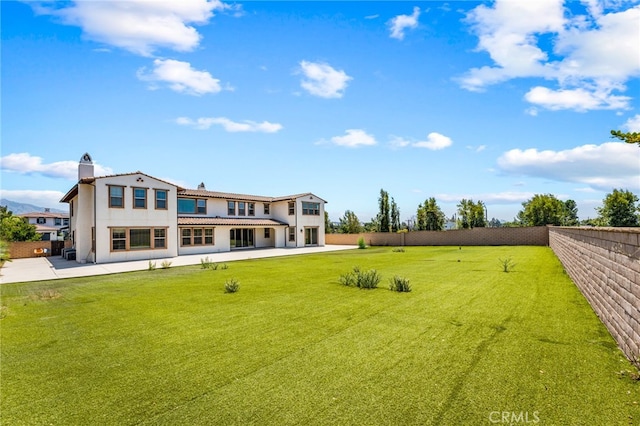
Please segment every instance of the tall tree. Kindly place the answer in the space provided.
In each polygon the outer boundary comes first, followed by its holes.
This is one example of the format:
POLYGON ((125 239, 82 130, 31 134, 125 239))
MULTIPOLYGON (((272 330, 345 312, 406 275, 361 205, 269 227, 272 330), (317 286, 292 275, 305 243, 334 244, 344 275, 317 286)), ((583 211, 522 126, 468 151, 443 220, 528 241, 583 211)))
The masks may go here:
POLYGON ((401 229, 400 216, 400 212, 396 203, 393 197, 391 199, 390 210, 391 230, 392 232, 396 232, 400 230, 401 229))
POLYGON ((38 241, 41 239, 41 234, 36 232, 36 226, 28 223, 26 219, 22 217, 16 216, 5 206, 0 206, 0 239, 7 242, 38 241))
POLYGON ((330 221, 329 214, 325 209, 324 215, 325 229, 325 234, 335 233, 335 228, 334 224, 330 221))
POLYGON ((475 202, 471 199, 462 199, 458 205, 458 227, 464 229, 479 227, 486 227, 485 208, 485 204, 481 201, 475 202))
POLYGON ((390 208, 389 195, 384 189, 380 189, 380 196, 378 200, 379 208, 379 212, 377 217, 378 229, 379 232, 390 232, 391 223, 390 208))
POLYGON ((523 226, 562 225, 565 217, 565 211, 566 207, 564 203, 551 194, 536 194, 530 199, 523 203, 523 209, 518 213, 517 218, 523 226))
POLYGON ((612 193, 607 194, 603 201, 603 207, 596 208, 600 219, 604 226, 621 227, 633 227, 640 226, 640 217, 639 219, 640 208, 637 204, 639 200, 638 196, 627 190, 618 189, 614 189, 612 193))
POLYGON ((363 227, 360 221, 357 216, 353 211, 347 210, 342 218, 339 219, 339 229, 340 233, 349 234, 356 234, 362 232, 363 227))
POLYGON ((611 136, 630 144, 638 144, 640 147, 640 132, 622 132, 618 130, 611 130, 611 136))
POLYGON ((563 226, 575 226, 579 225, 578 210, 576 202, 573 200, 569 199, 564 202, 564 209, 563 226))
POLYGON ((431 197, 424 201, 424 204, 419 204, 417 213, 418 221, 418 230, 440 230, 444 229, 445 215, 437 204, 435 198, 431 197))

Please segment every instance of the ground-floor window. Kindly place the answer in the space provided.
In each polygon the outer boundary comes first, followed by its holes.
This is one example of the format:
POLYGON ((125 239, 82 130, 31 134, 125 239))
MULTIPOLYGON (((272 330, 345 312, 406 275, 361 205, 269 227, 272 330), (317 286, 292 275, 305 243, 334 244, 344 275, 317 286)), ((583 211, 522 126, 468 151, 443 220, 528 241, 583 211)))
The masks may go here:
POLYGON ((248 228, 238 228, 230 230, 230 244, 231 248, 254 247, 254 229, 248 228))
POLYGON ((111 228, 111 251, 147 250, 158 249, 166 249, 166 227, 158 228, 129 228, 123 227, 121 228, 111 228))
POLYGON ((180 228, 181 246, 193 246, 210 245, 214 245, 214 227, 207 227, 203 228, 197 227, 199 228, 180 228))
POLYGON ((317 227, 313 227, 311 228, 305 228, 305 245, 317 245, 318 243, 318 229, 317 227))
POLYGON ((292 227, 291 227, 287 229, 289 229, 288 236, 289 234, 288 241, 291 242, 295 242, 296 238, 295 232, 296 228, 292 227))
POLYGON ((271 234, 271 229, 269 228, 264 228, 264 238, 266 239, 270 238, 271 234))

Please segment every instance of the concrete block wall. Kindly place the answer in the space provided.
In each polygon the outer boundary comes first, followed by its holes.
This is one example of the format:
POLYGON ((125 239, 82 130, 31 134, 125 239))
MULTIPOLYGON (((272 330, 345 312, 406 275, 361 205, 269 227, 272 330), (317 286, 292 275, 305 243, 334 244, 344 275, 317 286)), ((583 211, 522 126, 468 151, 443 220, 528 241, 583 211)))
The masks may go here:
POLYGON ((47 248, 51 254, 51 241, 36 241, 34 242, 19 242, 9 243, 9 254, 11 259, 15 259, 36 257, 34 253, 34 250, 47 248))
POLYGON ((325 234, 325 244, 334 244, 355 245, 360 237, 364 238, 366 244, 376 246, 446 246, 465 245, 469 246, 488 245, 534 245, 547 246, 549 241, 547 226, 541 227, 501 228, 478 228, 462 230, 438 231, 414 231, 406 233, 374 233, 352 234, 325 234))
POLYGON ((580 290, 628 358, 640 368, 640 228, 579 228, 549 227, 549 245, 563 264, 566 271, 580 290))

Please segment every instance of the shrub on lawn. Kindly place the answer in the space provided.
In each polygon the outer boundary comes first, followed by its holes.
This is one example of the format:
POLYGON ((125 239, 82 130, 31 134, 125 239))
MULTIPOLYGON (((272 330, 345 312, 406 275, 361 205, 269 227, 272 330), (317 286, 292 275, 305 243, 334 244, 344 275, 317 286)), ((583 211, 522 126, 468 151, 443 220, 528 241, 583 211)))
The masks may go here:
POLYGON ((499 262, 502 267, 502 271, 505 272, 509 272, 513 270, 516 265, 510 257, 509 258, 503 259, 499 259, 499 262))
POLYGON ((357 241, 359 249, 364 249, 366 248, 366 244, 364 239, 363 237, 359 237, 358 242, 357 241))
POLYGON ((171 261, 165 260, 166 261, 162 261, 161 265, 162 269, 166 269, 170 268, 170 267, 172 263, 171 261))
POLYGON ((207 257, 203 258, 200 259, 202 269, 212 269, 213 265, 215 265, 215 263, 209 259, 208 255, 207 257))
POLYGON ((149 261, 148 266, 148 270, 150 270, 151 271, 156 269, 156 263, 151 261, 149 261))
POLYGON ((392 249, 392 252, 397 252, 404 253, 405 251, 406 250, 402 247, 397 247, 392 249))
POLYGON ((377 288, 381 278, 375 269, 372 269, 368 271, 361 271, 359 267, 357 266, 353 268, 353 272, 341 275, 340 278, 340 283, 346 286, 354 286, 363 289, 370 289, 377 288))
POLYGON ((225 293, 234 293, 238 291, 239 289, 239 281, 235 278, 231 278, 226 281, 224 287, 225 289, 225 293))
POLYGON ((390 278, 390 290, 398 292, 410 292, 411 288, 409 280, 406 278, 395 275, 391 280, 390 278))

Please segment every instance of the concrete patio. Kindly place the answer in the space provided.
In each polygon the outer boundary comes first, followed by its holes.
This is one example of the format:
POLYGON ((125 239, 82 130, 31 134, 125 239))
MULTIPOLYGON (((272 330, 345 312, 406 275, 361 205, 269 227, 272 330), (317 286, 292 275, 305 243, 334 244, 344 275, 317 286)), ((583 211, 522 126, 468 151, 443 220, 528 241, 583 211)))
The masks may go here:
MULTIPOLYGON (((0 270, 0 284, 69 278, 100 275, 143 270, 149 269, 149 260, 109 263, 101 264, 79 263, 73 260, 69 261, 59 256, 17 259, 5 263, 0 270)), ((322 247, 250 249, 219 253, 188 255, 162 259, 152 259, 159 269, 163 261, 170 261, 172 267, 200 264, 201 260, 207 257, 213 262, 220 263, 242 260, 295 255, 328 252, 353 249, 358 247, 350 245, 330 245, 322 247)))

